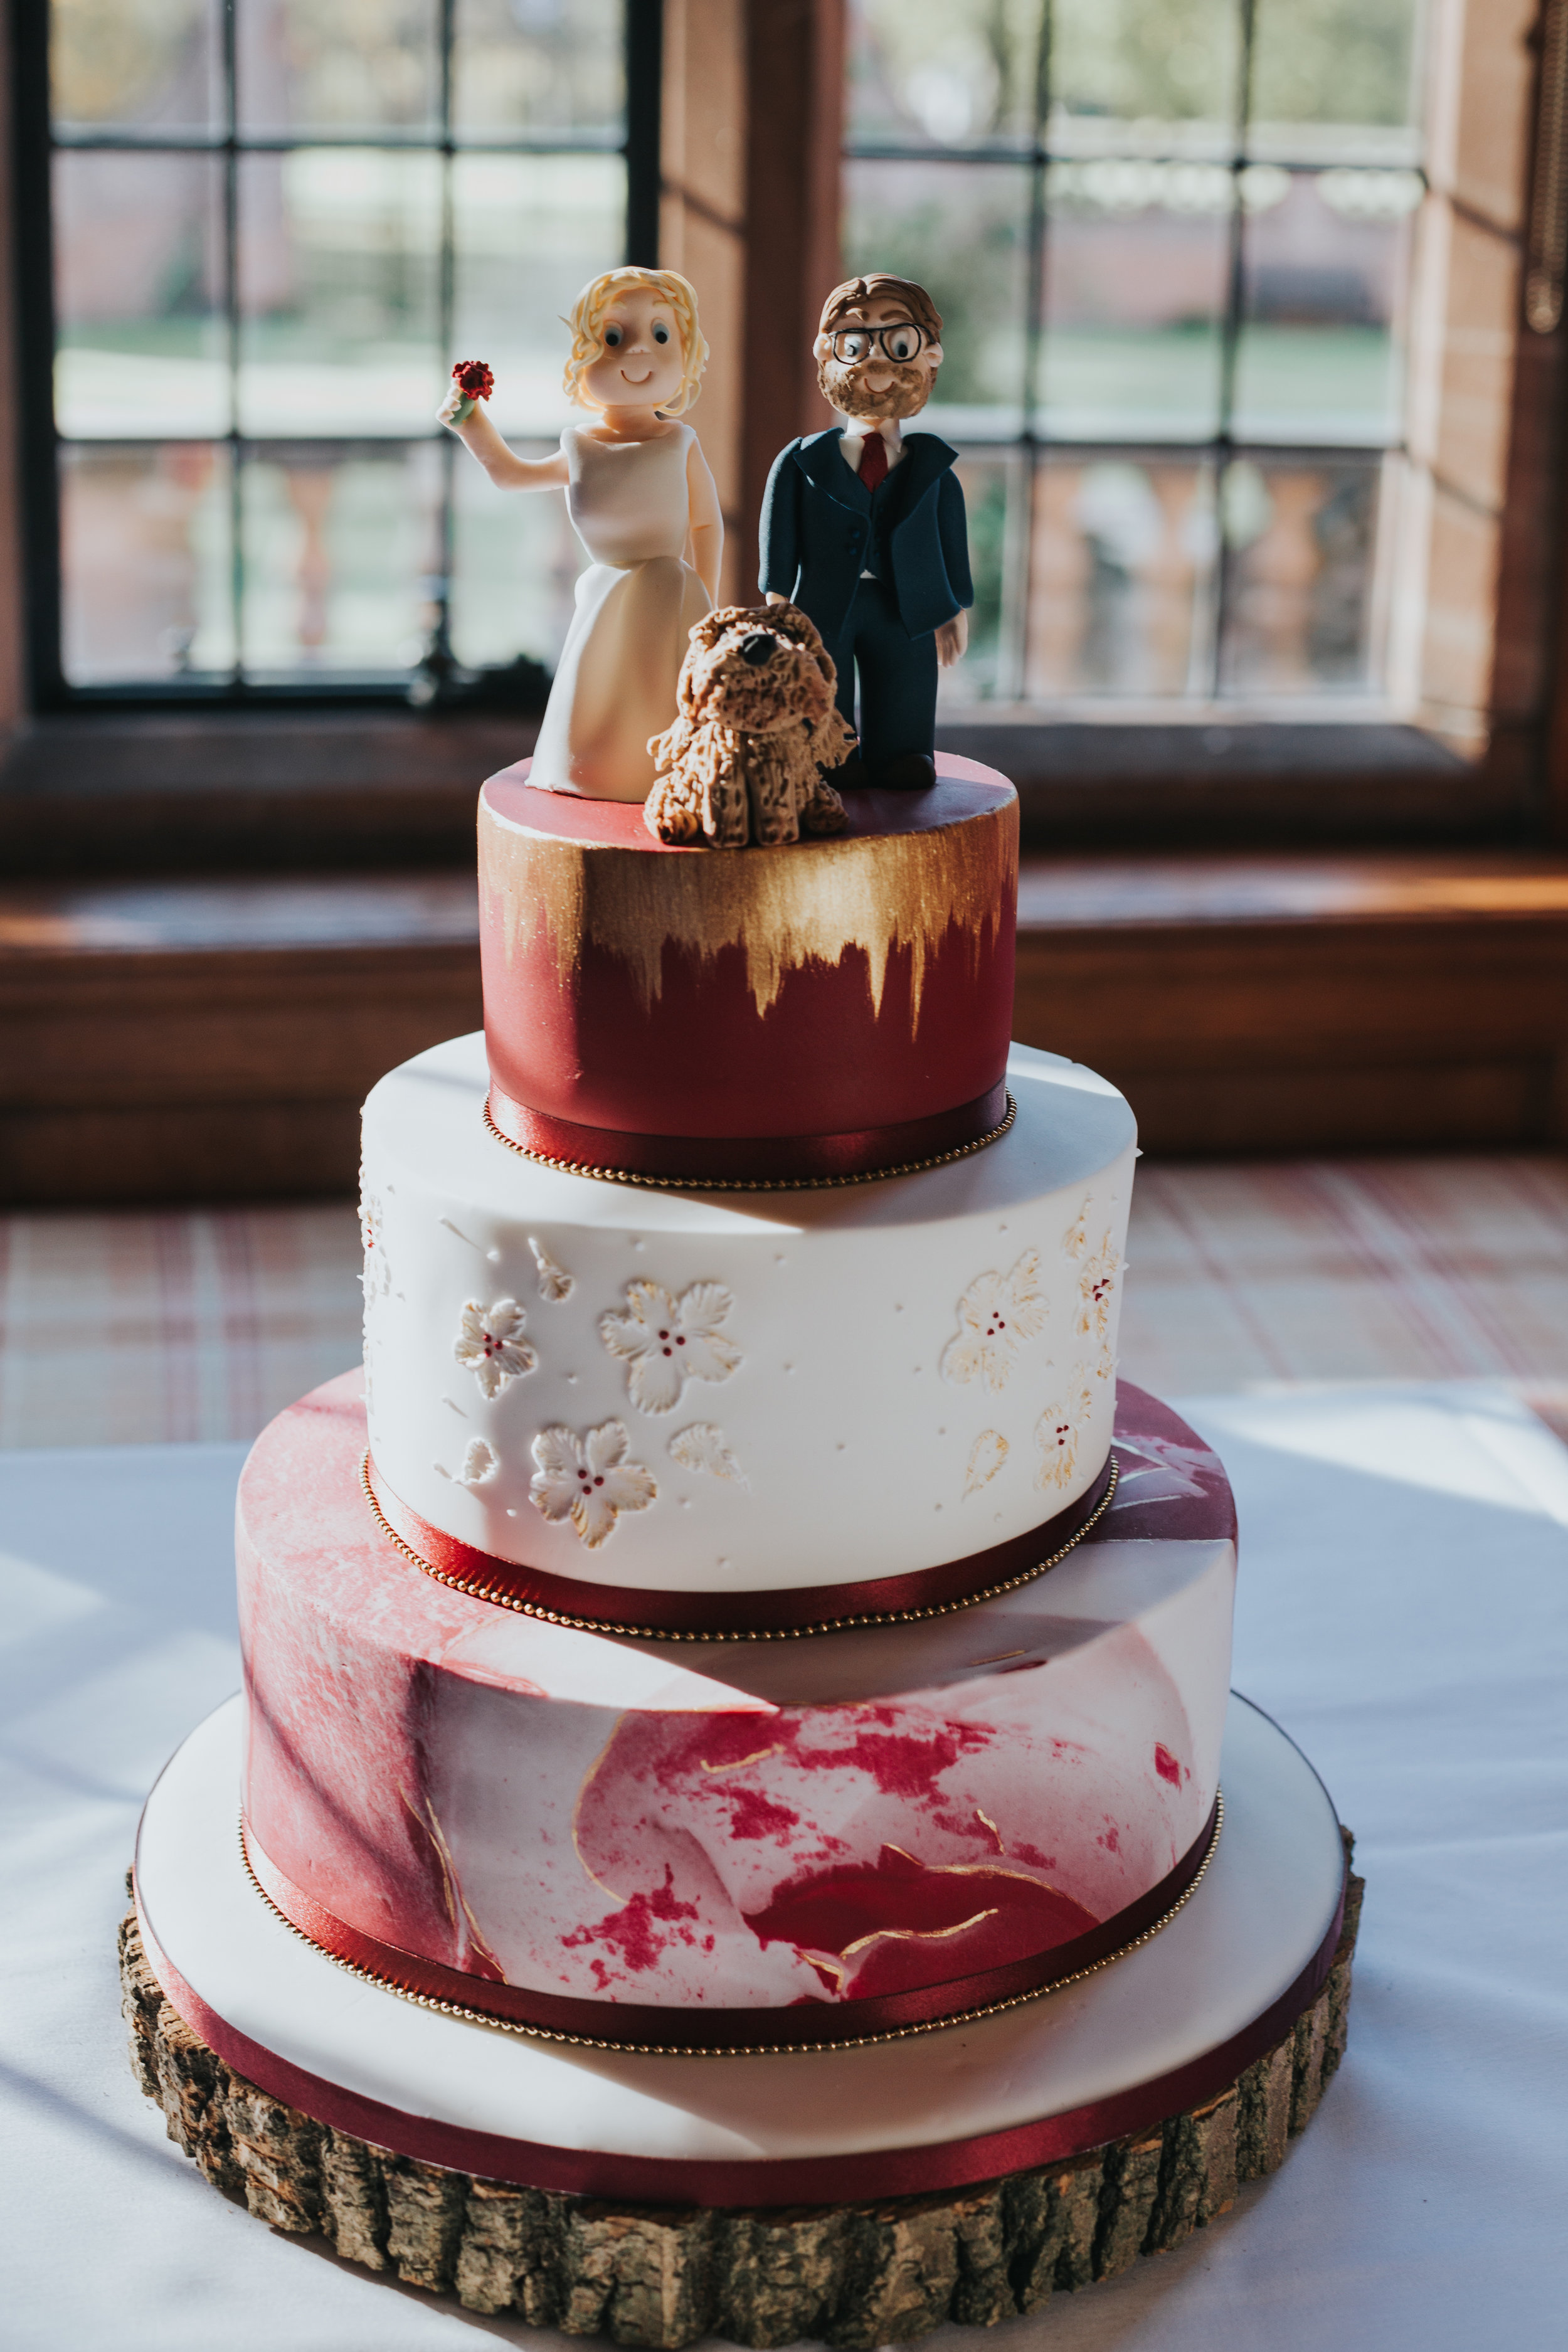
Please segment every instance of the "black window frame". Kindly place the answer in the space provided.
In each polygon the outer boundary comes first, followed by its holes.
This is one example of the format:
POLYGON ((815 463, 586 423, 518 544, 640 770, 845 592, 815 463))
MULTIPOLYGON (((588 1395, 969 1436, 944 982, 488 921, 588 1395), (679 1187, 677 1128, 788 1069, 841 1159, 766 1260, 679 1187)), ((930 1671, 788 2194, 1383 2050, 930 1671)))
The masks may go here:
MULTIPOLYGON (((224 309, 232 346, 239 312, 234 247, 237 164, 242 153, 327 146, 438 152, 447 163, 458 152, 584 152, 595 144, 583 138, 457 141, 451 125, 452 0, 437 0, 442 69, 439 128, 427 137, 368 132, 250 138, 238 132, 236 117, 235 34, 237 0, 222 0, 226 121, 222 135, 198 142, 110 133, 56 141, 51 116, 49 0, 13 0, 10 15, 14 250, 25 676, 34 713, 283 709, 302 706, 395 709, 410 698, 400 682, 247 680, 238 654, 229 679, 168 679, 77 686, 65 677, 61 649, 60 451, 54 397, 56 317, 51 184, 57 152, 204 152, 224 159, 228 260, 224 309)), ((597 151, 623 156, 626 168, 626 263, 656 267, 658 237, 663 0, 623 0, 626 103, 623 138, 597 151)), ((446 451, 441 511, 442 562, 425 677, 445 706, 466 698, 452 688, 447 627, 454 444, 433 426, 446 451)), ((449 215, 444 224, 440 268, 441 331, 449 346, 454 252, 449 215)), ((224 440, 233 453, 252 440, 232 422, 224 440)), ((230 474, 237 499, 239 467, 230 474)))

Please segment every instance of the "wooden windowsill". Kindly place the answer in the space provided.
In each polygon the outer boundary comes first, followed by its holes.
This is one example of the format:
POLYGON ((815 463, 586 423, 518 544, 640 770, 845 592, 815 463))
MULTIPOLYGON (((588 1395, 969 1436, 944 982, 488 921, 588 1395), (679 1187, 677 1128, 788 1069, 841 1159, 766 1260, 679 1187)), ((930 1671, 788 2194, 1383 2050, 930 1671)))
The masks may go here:
POLYGON ((14 736, 0 761, 0 872, 6 876, 350 870, 473 866, 475 796, 484 777, 531 751, 539 721, 531 716, 429 716, 374 709, 359 709, 73 715, 38 719, 14 736))
MULTIPOLYGON (((76 714, 38 719, 15 736, 0 759, 0 875, 21 877, 464 867, 472 861, 474 797, 481 779, 531 750, 538 720, 509 715, 423 717, 395 710, 76 714)), ((1038 723, 975 719, 941 728, 940 746, 996 766, 1018 782, 1027 845, 1141 847, 1504 841, 1525 837, 1531 766, 1523 745, 1500 737, 1485 759, 1470 762, 1414 726, 1394 724, 1038 723)))
MULTIPOLYGON (((1515 1147, 1563 1141, 1568 1125, 1568 856, 1542 852, 1026 856, 1021 878, 1016 1034, 1099 1068, 1130 1096, 1150 1150, 1185 1153, 1515 1147)), ((481 1020, 476 887, 468 867, 442 874, 40 880, 0 887, 0 1201, 47 1202, 297 1196, 352 1188, 362 1098, 386 1067, 481 1020)))

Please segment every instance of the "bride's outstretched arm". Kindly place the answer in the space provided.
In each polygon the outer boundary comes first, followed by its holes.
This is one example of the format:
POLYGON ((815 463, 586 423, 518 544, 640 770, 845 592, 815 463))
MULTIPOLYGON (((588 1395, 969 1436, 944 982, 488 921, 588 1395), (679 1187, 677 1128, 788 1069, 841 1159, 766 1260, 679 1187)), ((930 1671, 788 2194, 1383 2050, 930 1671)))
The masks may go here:
POLYGON ((437 418, 460 437, 497 486, 503 488, 539 489, 567 486, 569 478, 565 453, 558 449, 546 457, 533 460, 521 458, 512 452, 488 415, 476 402, 460 420, 455 413, 464 397, 455 385, 437 418))
POLYGON ((717 490, 699 444, 693 437, 688 457, 689 521, 692 566, 702 582, 711 602, 717 604, 723 542, 723 523, 717 490))

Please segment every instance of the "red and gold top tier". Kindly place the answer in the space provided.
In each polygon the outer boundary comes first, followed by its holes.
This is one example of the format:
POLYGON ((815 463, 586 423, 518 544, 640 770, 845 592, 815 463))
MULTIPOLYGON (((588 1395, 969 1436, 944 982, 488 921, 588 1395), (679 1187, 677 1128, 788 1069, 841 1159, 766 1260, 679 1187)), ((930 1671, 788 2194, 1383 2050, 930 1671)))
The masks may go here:
POLYGON ((649 1176, 773 1181, 873 1172, 925 1161, 978 1141, 1002 1122, 1013 998, 1018 830, 1017 795, 1005 778, 970 761, 940 758, 938 784, 925 793, 847 793, 848 831, 835 837, 738 851, 663 846, 645 828, 641 808, 534 790, 523 761, 484 784, 479 815, 481 943, 492 1121, 503 1135, 533 1153, 578 1166, 649 1176))

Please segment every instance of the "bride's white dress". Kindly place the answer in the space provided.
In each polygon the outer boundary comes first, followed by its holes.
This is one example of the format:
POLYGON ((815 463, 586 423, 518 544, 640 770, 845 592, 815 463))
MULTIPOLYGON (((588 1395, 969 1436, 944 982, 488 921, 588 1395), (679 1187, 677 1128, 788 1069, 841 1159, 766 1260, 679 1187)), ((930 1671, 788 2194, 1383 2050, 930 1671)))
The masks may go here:
POLYGON ((691 628, 711 607, 701 580, 684 559, 689 526, 688 453, 695 437, 690 427, 679 425, 656 440, 608 445, 573 426, 561 435, 569 469, 568 506, 571 520, 592 562, 576 584, 574 612, 542 723, 530 781, 539 786, 594 798, 641 803, 656 781, 647 741, 674 722, 678 676, 691 628))

